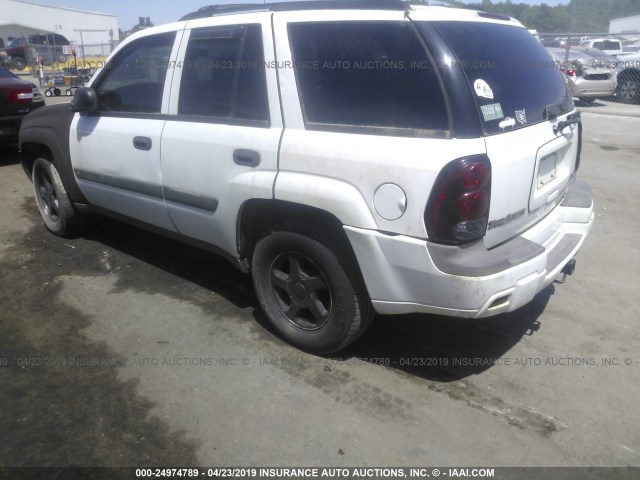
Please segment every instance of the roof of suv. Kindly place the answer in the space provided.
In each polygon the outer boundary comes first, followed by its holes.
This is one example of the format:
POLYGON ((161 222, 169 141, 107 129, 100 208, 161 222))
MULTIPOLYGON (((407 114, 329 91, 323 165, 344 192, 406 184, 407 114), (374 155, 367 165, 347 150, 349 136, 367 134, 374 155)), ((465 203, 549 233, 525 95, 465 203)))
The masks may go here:
MULTIPOLYGON (((423 4, 412 4, 410 0, 298 0, 285 3, 281 1, 252 4, 243 3, 233 4, 219 4, 206 6, 184 16, 178 21, 187 21, 224 15, 261 12, 287 12, 317 10, 374 10, 404 12, 410 12, 419 20, 452 20, 475 21, 495 23, 505 23, 522 27, 521 23, 510 17, 498 14, 484 12, 466 8, 454 8, 442 6, 431 6, 423 4)), ((450 3, 456 7, 464 5, 452 0, 450 3)))
POLYGON ((251 11, 284 11, 330 9, 343 9, 394 10, 405 10, 409 8, 408 4, 401 0, 345 0, 341 1, 335 0, 301 0, 303 1, 282 2, 278 2, 258 4, 255 3, 251 4, 242 3, 236 4, 220 4, 205 6, 196 11, 183 16, 180 20, 189 20, 208 17, 218 15, 251 11))

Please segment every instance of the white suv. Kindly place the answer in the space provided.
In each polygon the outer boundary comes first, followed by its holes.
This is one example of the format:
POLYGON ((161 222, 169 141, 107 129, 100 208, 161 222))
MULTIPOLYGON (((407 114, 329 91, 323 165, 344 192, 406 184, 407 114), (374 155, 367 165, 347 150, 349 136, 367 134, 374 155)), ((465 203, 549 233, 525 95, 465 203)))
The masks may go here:
POLYGON ((344 348, 364 331, 374 315, 420 312, 475 318, 511 311, 525 304, 561 274, 572 273, 575 255, 593 224, 593 206, 589 188, 575 178, 580 159, 581 123, 560 70, 546 67, 552 60, 542 45, 517 21, 498 15, 439 7, 412 7, 396 0, 311 2, 204 8, 178 23, 147 29, 124 41, 86 88, 78 90, 71 104, 44 108, 25 119, 20 138, 23 165, 33 180, 38 206, 47 227, 58 236, 77 231, 86 212, 107 213, 216 250, 251 275, 263 310, 281 335, 299 348, 326 353, 344 348))
POLYGON ((592 39, 587 39, 580 43, 580 47, 587 48, 594 48, 600 50, 606 54, 615 56, 623 54, 622 42, 615 38, 590 38, 592 39))

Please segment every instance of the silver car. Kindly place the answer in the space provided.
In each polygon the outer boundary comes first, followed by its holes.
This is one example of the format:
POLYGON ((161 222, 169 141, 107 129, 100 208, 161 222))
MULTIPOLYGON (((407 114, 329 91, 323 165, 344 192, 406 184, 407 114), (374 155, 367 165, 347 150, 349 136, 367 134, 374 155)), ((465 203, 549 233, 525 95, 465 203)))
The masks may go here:
POLYGON ((592 103, 599 97, 605 97, 613 94, 617 86, 617 59, 597 49, 591 48, 571 48, 568 53, 568 60, 566 56, 566 50, 562 48, 548 48, 556 63, 565 74, 572 96, 577 98, 584 103, 592 103))

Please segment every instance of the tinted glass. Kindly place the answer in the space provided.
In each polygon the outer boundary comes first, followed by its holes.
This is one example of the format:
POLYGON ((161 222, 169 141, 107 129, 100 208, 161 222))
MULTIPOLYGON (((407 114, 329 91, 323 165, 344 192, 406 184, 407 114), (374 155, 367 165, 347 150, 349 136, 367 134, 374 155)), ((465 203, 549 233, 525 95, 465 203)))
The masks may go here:
POLYGON ((99 110, 106 111, 140 113, 160 113, 164 86, 169 60, 175 37, 175 33, 169 33, 142 38, 131 43, 107 64, 95 90, 98 96, 99 110))
POLYGON ((269 120, 264 59, 260 25, 251 25, 243 27, 219 28, 194 30, 191 34, 184 62, 181 83, 178 113, 182 115, 192 115, 253 120, 269 120))
POLYGON ((619 42, 609 40, 605 40, 603 41, 599 41, 593 42, 593 48, 599 49, 602 50, 618 50, 621 48, 619 42))
POLYGON ((9 71, 3 68, 0 68, 0 78, 20 78, 18 77, 9 71))
POLYGON ((439 79, 415 31, 408 22, 356 22, 293 24, 289 26, 294 68, 299 88, 307 128, 324 130, 336 125, 352 128, 383 128, 379 133, 400 134, 396 129, 425 130, 448 130, 447 110, 439 79))
POLYGON ((57 34, 54 34, 53 36, 53 40, 56 45, 68 45, 69 43, 66 38, 61 35, 57 34))
POLYGON ((434 27, 440 32, 451 47, 456 57, 448 63, 448 68, 461 68, 473 93, 485 134, 499 133, 507 129, 518 129, 546 120, 546 106, 557 105, 563 114, 573 109, 573 102, 564 78, 556 62, 541 44, 526 29, 509 25, 474 22, 433 22, 434 27))

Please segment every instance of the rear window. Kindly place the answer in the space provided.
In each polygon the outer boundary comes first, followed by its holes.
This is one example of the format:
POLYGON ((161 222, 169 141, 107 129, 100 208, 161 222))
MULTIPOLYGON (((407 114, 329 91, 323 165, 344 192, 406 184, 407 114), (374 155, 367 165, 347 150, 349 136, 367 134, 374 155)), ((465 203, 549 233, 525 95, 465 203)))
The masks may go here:
POLYGON ((446 61, 451 67, 462 69, 474 96, 485 134, 489 135, 526 127, 546 120, 546 107, 556 105, 562 114, 573 110, 573 101, 565 81, 555 61, 539 41, 525 29, 509 25, 474 22, 433 22, 434 26, 449 44, 457 58, 446 61))
POLYGON ((295 73, 299 87, 306 127, 313 130, 332 130, 405 136, 442 135, 449 129, 447 109, 439 77, 419 39, 416 30, 407 22, 315 22, 290 24, 289 29, 295 73))
POLYGON ((619 42, 610 40, 606 40, 602 41, 599 41, 593 42, 593 48, 595 48, 601 50, 620 50, 621 46, 619 42))
POLYGON ((3 68, 0 68, 0 78, 20 78, 15 75, 7 70, 3 68))

